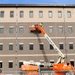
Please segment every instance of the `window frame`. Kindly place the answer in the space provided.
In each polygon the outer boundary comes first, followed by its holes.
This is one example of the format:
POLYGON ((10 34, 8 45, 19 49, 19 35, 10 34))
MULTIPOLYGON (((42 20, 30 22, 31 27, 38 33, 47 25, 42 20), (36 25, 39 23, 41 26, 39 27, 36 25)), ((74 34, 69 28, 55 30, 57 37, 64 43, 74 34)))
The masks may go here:
POLYGON ((20 11, 20 16, 19 14, 20 18, 22 18, 24 17, 24 11, 20 11))
POLYGON ((12 34, 14 33, 14 28, 12 27, 9 28, 9 33, 12 34))
POLYGON ((62 11, 58 11, 58 18, 62 18, 62 11))
POLYGON ((59 45, 59 49, 62 50, 64 49, 64 47, 63 43, 60 43, 59 45))
POLYGON ((63 32, 63 27, 59 27, 58 30, 59 34, 62 34, 63 32))
POLYGON ((74 62, 73 58, 71 61, 70 59, 70 63, 73 67, 75 65, 74 62))
POLYGON ((19 44, 19 50, 23 50, 24 49, 24 45, 23 44, 19 44))
POLYGON ((13 63, 14 62, 10 61, 9 61, 8 65, 9 63, 9 68, 13 68, 13 63))
POLYGON ((39 18, 43 18, 43 11, 39 11, 39 18))
POLYGON ((4 11, 0 11, 0 18, 4 18, 4 11))
POLYGON ((53 12, 52 11, 48 11, 48 17, 51 18, 53 17, 53 12))
POLYGON ((0 27, 0 34, 3 34, 4 32, 4 27, 0 27))
POLYGON ((1 60, 0 62, 0 68, 4 67, 3 66, 3 62, 1 60))
POLYGON ((33 18, 34 12, 33 11, 29 11, 29 18, 33 18))
POLYGON ((0 51, 4 50, 3 49, 3 44, 0 44, 0 51), (2 47, 1 48, 1 46, 2 46, 2 47))
POLYGON ((13 44, 9 44, 9 49, 10 51, 13 50, 13 44), (10 49, 10 47, 11 47, 11 48, 10 49))
POLYGON ((68 32, 69 34, 73 33, 73 28, 72 27, 68 27, 68 32))
POLYGON ((52 34, 53 32, 53 27, 49 27, 49 33, 52 34))
POLYGON ((19 27, 19 34, 23 34, 24 32, 24 28, 23 27, 19 27))
POLYGON ((29 50, 34 50, 34 44, 29 44, 29 50))
POLYGON ((50 44, 49 45, 50 50, 54 50, 53 46, 50 44))
POLYGON ((44 44, 42 43, 39 44, 40 50, 44 50, 44 44))
POLYGON ((67 11, 67 18, 71 18, 72 16, 71 11, 67 11))
POLYGON ((14 11, 10 11, 10 18, 14 18, 14 11))
POLYGON ((20 69, 22 64, 23 66, 23 62, 21 61, 19 61, 19 67, 20 69))
POLYGON ((72 50, 74 49, 74 47, 73 43, 69 43, 69 49, 72 50))

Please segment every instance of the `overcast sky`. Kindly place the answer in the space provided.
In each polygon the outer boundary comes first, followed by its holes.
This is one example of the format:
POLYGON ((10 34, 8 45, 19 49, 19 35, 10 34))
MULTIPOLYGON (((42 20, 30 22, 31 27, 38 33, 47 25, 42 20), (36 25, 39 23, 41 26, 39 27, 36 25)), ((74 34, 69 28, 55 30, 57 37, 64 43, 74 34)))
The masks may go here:
POLYGON ((75 4, 75 0, 0 0, 0 4, 75 4))

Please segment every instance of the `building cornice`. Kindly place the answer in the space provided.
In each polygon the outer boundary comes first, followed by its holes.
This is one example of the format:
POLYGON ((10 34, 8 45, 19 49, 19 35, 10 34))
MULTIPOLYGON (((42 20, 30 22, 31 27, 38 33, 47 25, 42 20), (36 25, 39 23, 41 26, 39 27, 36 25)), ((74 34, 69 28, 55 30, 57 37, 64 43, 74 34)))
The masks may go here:
POLYGON ((54 8, 52 7, 57 8, 75 8, 75 4, 0 4, 0 7, 51 7, 54 8))

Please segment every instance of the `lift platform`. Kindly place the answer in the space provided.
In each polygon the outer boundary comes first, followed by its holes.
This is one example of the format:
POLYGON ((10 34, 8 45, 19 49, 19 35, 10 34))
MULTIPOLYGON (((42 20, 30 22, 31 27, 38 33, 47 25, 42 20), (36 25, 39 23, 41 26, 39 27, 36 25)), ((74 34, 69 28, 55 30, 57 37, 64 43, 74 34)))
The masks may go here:
MULTIPOLYGON (((37 29, 38 24, 34 24, 36 25, 31 25, 29 26, 30 32, 37 33, 35 32, 41 33, 41 31, 37 29)), ((42 26, 41 22, 40 24, 39 24, 41 28, 42 26)))

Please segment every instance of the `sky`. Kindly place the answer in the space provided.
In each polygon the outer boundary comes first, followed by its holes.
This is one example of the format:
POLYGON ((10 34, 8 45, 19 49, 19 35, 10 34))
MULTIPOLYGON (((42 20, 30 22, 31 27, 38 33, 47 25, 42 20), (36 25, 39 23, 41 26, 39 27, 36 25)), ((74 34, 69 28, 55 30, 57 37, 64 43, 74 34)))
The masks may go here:
POLYGON ((0 4, 75 4, 75 0, 0 0, 0 4))

